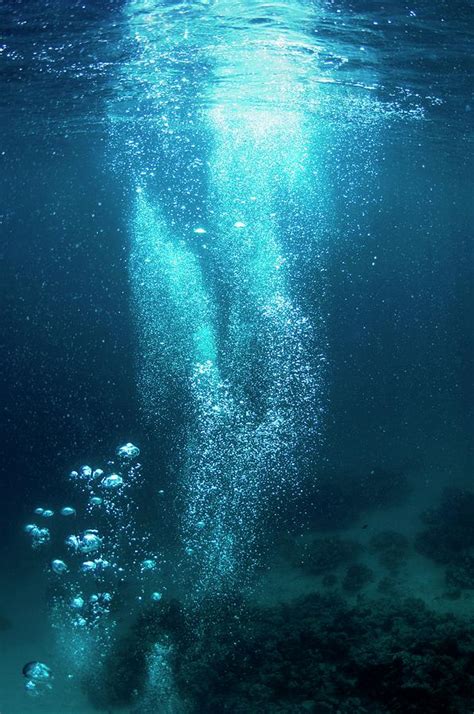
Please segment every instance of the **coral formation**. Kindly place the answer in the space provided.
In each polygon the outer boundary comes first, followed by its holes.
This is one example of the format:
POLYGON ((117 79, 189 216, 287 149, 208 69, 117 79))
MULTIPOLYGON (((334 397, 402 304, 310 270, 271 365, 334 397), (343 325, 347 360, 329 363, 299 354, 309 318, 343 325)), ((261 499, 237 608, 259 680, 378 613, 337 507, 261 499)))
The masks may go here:
POLYGON ((455 561, 449 564, 446 569, 446 582, 452 592, 458 589, 474 589, 474 555, 470 554, 467 554, 460 557, 455 561))
POLYGON ((352 564, 346 571, 342 584, 344 590, 349 593, 354 593, 360 591, 367 585, 374 580, 374 574, 371 568, 363 564, 352 564))
POLYGON ((382 531, 374 535, 370 540, 370 550, 376 554, 381 565, 390 571, 395 572, 400 568, 407 554, 409 545, 408 539, 402 534, 395 531, 387 530, 389 531, 382 531))
POLYGON ((420 600, 408 599, 394 603, 392 599, 361 600, 354 606, 332 595, 313 594, 292 603, 269 608, 238 604, 216 609, 216 602, 208 603, 189 620, 174 606, 164 619, 153 610, 129 633, 121 652, 122 666, 117 666, 116 653, 110 666, 107 692, 116 698, 116 693, 139 689, 145 677, 143 651, 166 630, 176 651, 172 661, 174 681, 190 714, 257 714, 294 714, 303 712, 353 714, 408 714, 412 712, 427 714, 467 714, 471 712, 474 681, 474 625, 472 621, 432 612, 420 600), (132 678, 126 673, 129 666, 136 671, 132 678))
POLYGON ((474 549, 474 493, 466 490, 447 489, 443 495, 440 505, 423 513, 421 518, 426 528, 416 537, 415 546, 420 553, 440 564, 447 564, 457 560, 460 555, 474 549))

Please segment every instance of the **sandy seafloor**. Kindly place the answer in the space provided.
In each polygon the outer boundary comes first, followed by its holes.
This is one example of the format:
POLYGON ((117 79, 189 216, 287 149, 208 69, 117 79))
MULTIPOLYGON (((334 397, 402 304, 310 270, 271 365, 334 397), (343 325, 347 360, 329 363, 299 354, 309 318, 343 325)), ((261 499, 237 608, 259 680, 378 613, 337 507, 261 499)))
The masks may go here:
MULTIPOLYGON (((0 714, 95 714, 98 710, 91 706, 74 679, 68 680, 56 648, 47 610, 46 586, 48 581, 43 571, 43 562, 25 544, 25 557, 23 562, 12 563, 8 582, 2 582, 0 588, 0 613, 2 620, 0 635, 2 662, 0 673, 0 714), (54 686, 50 693, 34 699, 25 693, 21 671, 24 664, 32 659, 48 662, 55 673, 54 686)), ((440 463, 438 471, 432 468, 428 471, 415 469, 408 474, 413 491, 402 506, 380 509, 365 514, 360 522, 345 530, 308 532, 301 536, 304 541, 333 535, 354 540, 365 546, 374 534, 381 531, 393 530, 403 534, 412 542, 417 531, 421 530, 420 512, 438 504, 444 488, 448 485, 455 488, 472 490, 472 478, 462 470, 451 470, 447 480, 445 464, 440 463)), ((410 548, 409 554, 396 577, 396 591, 400 598, 409 597, 420 598, 432 611, 470 617, 474 614, 474 590, 464 590, 458 599, 449 599, 444 578, 444 569, 410 548)), ((302 568, 295 567, 289 563, 284 551, 277 546, 274 553, 270 554, 269 565, 260 572, 255 598, 263 606, 286 602, 316 591, 325 592, 320 577, 306 574, 302 568)), ((361 598, 378 598, 377 585, 388 573, 370 552, 365 551, 359 562, 365 563, 374 571, 375 579, 360 592, 346 597, 355 603, 361 598)), ((123 708, 99 710, 108 714, 130 714, 133 709, 123 708)))

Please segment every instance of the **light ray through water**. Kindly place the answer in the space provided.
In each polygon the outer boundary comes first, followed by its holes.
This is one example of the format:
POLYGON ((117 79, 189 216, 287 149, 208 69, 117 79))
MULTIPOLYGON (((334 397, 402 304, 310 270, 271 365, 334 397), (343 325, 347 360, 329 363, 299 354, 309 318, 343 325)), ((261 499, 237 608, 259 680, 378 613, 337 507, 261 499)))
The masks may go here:
POLYGON ((194 596, 226 591, 246 582, 257 556, 257 540, 268 502, 275 508, 280 497, 297 487, 299 457, 319 428, 322 379, 314 354, 321 356, 320 333, 299 305, 294 273, 302 252, 311 251, 317 236, 311 221, 314 169, 310 155, 313 138, 307 111, 309 90, 303 80, 307 53, 299 50, 304 41, 294 29, 294 18, 311 20, 311 14, 304 2, 269 6, 270 26, 256 33, 248 18, 256 12, 248 2, 214 2, 205 7, 176 5, 166 13, 160 3, 128 3, 130 34, 138 46, 133 60, 124 67, 124 82, 137 85, 134 118, 126 131, 117 117, 113 118, 115 147, 122 134, 135 195, 131 216, 130 277, 138 338, 137 363, 142 404, 152 426, 166 415, 172 394, 181 393, 185 443, 180 445, 182 466, 178 487, 184 504, 181 519, 183 563, 194 596), (174 176, 185 163, 189 179, 178 185, 174 176), (199 108, 190 103, 186 83, 193 76, 191 96, 200 98, 199 108), (235 25, 244 17, 247 30, 235 31, 235 25), (171 13, 176 12, 179 20, 173 24, 171 13))

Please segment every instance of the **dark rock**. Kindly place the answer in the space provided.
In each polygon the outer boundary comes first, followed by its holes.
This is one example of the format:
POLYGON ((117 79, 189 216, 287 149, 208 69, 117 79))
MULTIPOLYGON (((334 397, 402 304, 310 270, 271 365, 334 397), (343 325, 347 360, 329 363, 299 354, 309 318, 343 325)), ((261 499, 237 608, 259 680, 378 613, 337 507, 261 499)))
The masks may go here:
POLYGON ((321 575, 335 570, 341 566, 354 561, 358 557, 362 550, 361 544, 349 539, 344 539, 334 536, 335 537, 319 538, 315 539, 309 544, 305 545, 295 552, 293 560, 293 564, 302 566, 305 571, 314 575, 321 575))
POLYGON ((444 492, 441 503, 438 507, 424 512, 421 517, 426 528, 416 537, 415 546, 419 552, 436 562, 444 564, 456 561, 460 554, 464 554, 474 549, 474 492, 463 490, 449 489, 444 492))
POLYGON ((474 589, 474 555, 466 554, 447 566, 445 576, 448 587, 452 589, 474 589))
POLYGON ((370 550, 377 555, 381 565, 391 571, 397 571, 400 567, 407 554, 409 545, 408 540, 404 535, 395 531, 383 531, 374 535, 370 541, 370 550))

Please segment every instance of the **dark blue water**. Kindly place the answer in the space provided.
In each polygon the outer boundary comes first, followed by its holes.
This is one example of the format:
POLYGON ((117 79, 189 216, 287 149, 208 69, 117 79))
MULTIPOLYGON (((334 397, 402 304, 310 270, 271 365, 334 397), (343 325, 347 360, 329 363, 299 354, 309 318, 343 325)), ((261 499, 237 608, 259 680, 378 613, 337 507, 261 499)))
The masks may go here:
POLYGON ((1 713, 58 712, 276 713, 471 712, 472 708, 474 553, 472 462, 473 328, 472 2, 251 2, 247 0, 72 2, 2 2, 1 6, 2 213, 1 431, 4 444, 2 463, 1 713), (81 552, 64 547, 65 536, 97 527, 110 571, 81 574, 81 552), (67 474, 85 464, 125 478, 118 491, 67 474), (22 666, 32 659, 47 663, 55 678, 26 692, 22 666), (32 523, 51 529, 51 542, 34 550, 23 525, 32 523), (113 454, 129 440, 140 447, 140 471, 113 454), (50 572, 52 558, 64 558, 70 571, 63 579, 50 572), (32 512, 39 506, 56 512, 48 521, 32 512), (58 514, 65 505, 77 509, 72 522, 58 514), (70 605, 76 595, 86 600, 81 611, 70 605))

